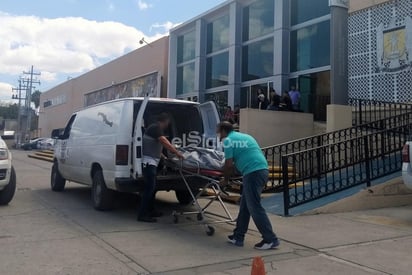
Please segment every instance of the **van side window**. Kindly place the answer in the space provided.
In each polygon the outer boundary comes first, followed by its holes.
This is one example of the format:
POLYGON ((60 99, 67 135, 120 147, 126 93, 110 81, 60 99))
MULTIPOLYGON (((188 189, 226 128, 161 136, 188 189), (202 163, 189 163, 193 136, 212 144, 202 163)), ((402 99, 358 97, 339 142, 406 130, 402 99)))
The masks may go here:
POLYGON ((67 139, 69 138, 72 126, 76 117, 76 114, 72 115, 72 116, 67 124, 66 129, 65 127, 64 132, 62 136, 62 139, 67 139))

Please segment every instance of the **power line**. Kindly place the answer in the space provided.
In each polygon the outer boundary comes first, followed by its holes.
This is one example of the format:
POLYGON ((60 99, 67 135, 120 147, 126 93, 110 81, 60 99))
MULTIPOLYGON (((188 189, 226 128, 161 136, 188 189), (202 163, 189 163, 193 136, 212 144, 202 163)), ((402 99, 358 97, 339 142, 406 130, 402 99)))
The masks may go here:
POLYGON ((23 79, 23 82, 27 84, 26 102, 27 112, 28 110, 27 119, 27 133, 30 133, 31 129, 31 116, 32 118, 31 111, 31 99, 33 88, 33 84, 41 84, 40 81, 36 80, 33 79, 34 76, 39 76, 42 74, 39 72, 34 72, 34 69, 32 64, 30 71, 28 72, 23 71, 23 75, 28 75, 28 79, 23 79))
POLYGON ((15 97, 13 94, 12 99, 18 99, 18 119, 17 117, 18 123, 17 131, 18 135, 18 143, 20 143, 21 125, 21 100, 26 98, 22 98, 21 93, 23 90, 27 90, 28 89, 24 86, 22 86, 22 81, 20 78, 18 81, 19 85, 18 88, 12 88, 12 91, 17 93, 15 97))
POLYGON ((32 93, 34 88, 34 84, 41 84, 39 80, 34 77, 42 75, 40 72, 35 72, 32 64, 29 72, 23 71, 23 75, 18 81, 18 88, 12 88, 12 92, 17 92, 17 94, 12 96, 12 99, 18 99, 18 130, 17 143, 20 143, 22 137, 29 138, 31 130, 32 118, 32 107, 31 109, 32 93), (21 127, 24 121, 26 120, 25 127, 21 127), (22 108, 22 100, 24 100, 24 108, 22 108), (22 91, 25 91, 25 95, 22 97, 22 91))

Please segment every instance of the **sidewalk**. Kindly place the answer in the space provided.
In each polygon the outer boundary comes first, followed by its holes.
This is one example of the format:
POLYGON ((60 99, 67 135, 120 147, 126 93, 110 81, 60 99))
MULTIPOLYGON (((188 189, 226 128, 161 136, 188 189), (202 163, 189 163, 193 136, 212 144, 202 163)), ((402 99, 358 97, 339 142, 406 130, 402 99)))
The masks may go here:
MULTIPOLYGON (((412 206, 408 207, 392 208, 337 214, 328 214, 309 216, 303 216, 284 218, 276 216, 270 216, 277 233, 283 242, 279 250, 279 254, 263 257, 267 274, 407 274, 411 274, 412 234, 412 206), (294 247, 292 252, 284 251, 284 247, 294 247)), ((226 269, 212 274, 250 274, 251 268, 251 260, 238 263, 248 265, 226 269)), ((244 247, 245 251, 251 247, 244 247)))

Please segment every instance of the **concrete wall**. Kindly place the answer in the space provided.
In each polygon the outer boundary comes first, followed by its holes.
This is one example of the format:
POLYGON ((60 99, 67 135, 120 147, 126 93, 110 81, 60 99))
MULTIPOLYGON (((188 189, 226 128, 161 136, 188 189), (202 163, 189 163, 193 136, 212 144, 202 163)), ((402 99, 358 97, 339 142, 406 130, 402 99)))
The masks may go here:
POLYGON ((50 137, 52 129, 59 128, 63 128, 67 122, 74 110, 73 101, 74 97, 79 97, 83 98, 83 93, 74 93, 74 90, 73 90, 75 79, 72 79, 42 94, 40 98, 40 102, 39 123, 38 127, 41 136, 50 137), (43 105, 45 101, 52 100, 62 95, 66 95, 66 102, 62 104, 57 105, 44 108, 43 105))
POLYGON ((157 71, 161 74, 162 78, 161 85, 161 96, 166 97, 167 93, 168 59, 169 37, 164 37, 145 46, 129 53, 95 69, 76 78, 71 79, 41 94, 40 101, 39 128, 42 136, 50 136, 52 129, 61 128, 65 126, 72 113, 83 108, 84 104, 84 95, 93 91, 99 90, 110 86, 114 83, 121 83, 143 75, 157 71), (55 99, 65 94, 65 102, 60 104, 43 108, 45 100, 46 101, 55 99))
POLYGON ((253 109, 241 109, 240 114, 240 131, 252 135, 258 142, 261 147, 265 147, 282 143, 309 136, 314 135, 314 127, 313 114, 278 111, 269 111, 253 109))
POLYGON ((350 106, 338 105, 328 105, 327 108, 327 123, 326 132, 330 132, 347 128, 352 127, 352 107, 350 106))

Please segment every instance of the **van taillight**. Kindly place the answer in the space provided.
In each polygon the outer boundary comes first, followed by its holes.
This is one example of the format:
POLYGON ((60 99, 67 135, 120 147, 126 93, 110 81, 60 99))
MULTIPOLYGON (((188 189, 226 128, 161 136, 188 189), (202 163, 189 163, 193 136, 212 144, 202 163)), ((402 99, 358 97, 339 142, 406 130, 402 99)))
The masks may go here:
POLYGON ((117 145, 116 148, 116 165, 128 165, 128 160, 129 146, 127 145, 117 145))
POLYGON ((409 156, 410 149, 409 144, 405 144, 402 150, 402 161, 406 163, 409 163, 410 161, 410 154, 409 156))

